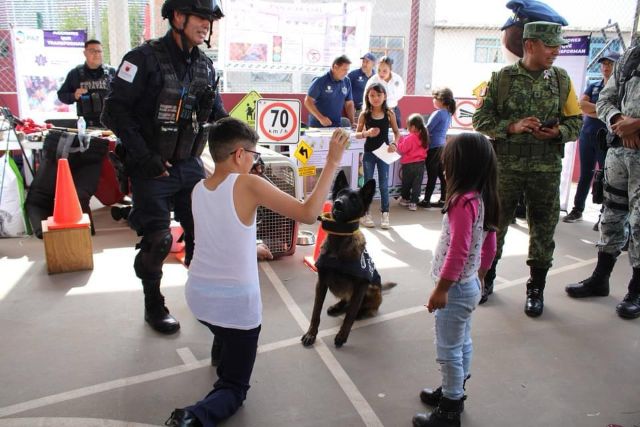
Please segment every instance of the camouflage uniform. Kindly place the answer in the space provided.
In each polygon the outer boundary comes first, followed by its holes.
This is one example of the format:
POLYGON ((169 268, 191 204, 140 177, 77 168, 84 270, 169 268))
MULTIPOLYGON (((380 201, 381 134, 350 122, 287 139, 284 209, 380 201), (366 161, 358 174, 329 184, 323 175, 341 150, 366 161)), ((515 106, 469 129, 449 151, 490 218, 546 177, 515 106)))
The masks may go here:
MULTIPOLYGON (((576 140, 582 124, 582 118, 576 94, 565 70, 555 67, 537 73, 526 70, 521 59, 515 64, 504 68, 492 76, 481 104, 473 116, 473 125, 476 130, 489 136, 493 139, 498 161, 498 188, 501 205, 496 256, 493 267, 487 278, 492 281, 497 261, 501 256, 506 233, 514 217, 518 199, 524 191, 530 237, 527 263, 530 267, 534 279, 534 269, 538 269, 538 286, 542 292, 548 268, 552 265, 553 253, 555 245, 553 237, 559 214, 559 188, 564 142, 576 140), (537 117, 541 122, 558 117, 560 136, 555 140, 538 140, 531 133, 507 134, 508 125, 530 116, 537 117), (508 93, 501 89, 505 78, 509 79, 508 93), (562 106, 561 94, 565 94, 566 99, 562 106)), ((549 46, 557 46, 565 42, 560 36, 560 24, 534 22, 525 25, 525 38, 537 38, 549 46), (543 38, 548 30, 552 34, 550 39, 543 38), (539 32, 531 32, 532 27, 539 32)))
MULTIPOLYGON (((565 289, 570 297, 579 298, 609 295, 609 278, 619 254, 627 238, 626 221, 630 224, 631 235, 629 246, 629 256, 633 270, 633 274, 628 286, 628 292, 615 309, 620 317, 630 319, 640 317, 640 151, 636 148, 623 147, 621 139, 613 140, 612 120, 621 114, 632 119, 640 120, 640 46, 627 51, 621 60, 616 64, 613 74, 602 91, 596 106, 599 118, 606 123, 610 132, 608 138, 610 144, 605 161, 605 178, 603 211, 601 219, 598 261, 593 273, 590 277, 576 284, 568 285, 565 289)), ((636 139, 640 131, 636 130, 636 139)))

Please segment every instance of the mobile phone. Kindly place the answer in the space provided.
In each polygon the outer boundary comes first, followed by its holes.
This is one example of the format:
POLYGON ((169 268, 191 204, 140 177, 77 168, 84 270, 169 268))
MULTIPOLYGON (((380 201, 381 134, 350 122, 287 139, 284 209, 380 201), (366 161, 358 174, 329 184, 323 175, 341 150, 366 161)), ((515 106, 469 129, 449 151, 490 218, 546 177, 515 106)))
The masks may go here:
POLYGON ((542 123, 543 124, 539 127, 542 129, 543 128, 551 128, 557 125, 559 121, 558 120, 557 118, 551 118, 542 123))

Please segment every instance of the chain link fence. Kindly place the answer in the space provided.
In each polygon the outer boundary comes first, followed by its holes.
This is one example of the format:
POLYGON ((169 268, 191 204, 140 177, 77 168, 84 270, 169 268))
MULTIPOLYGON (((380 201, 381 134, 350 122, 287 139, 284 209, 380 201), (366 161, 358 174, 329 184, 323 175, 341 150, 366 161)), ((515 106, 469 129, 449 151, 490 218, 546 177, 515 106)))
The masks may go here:
MULTIPOLYGON (((341 42, 352 61, 352 68, 359 68, 361 55, 370 50, 378 57, 386 55, 394 59, 394 71, 405 79, 408 94, 429 95, 434 87, 449 86, 457 96, 471 97, 473 88, 508 61, 503 54, 500 29, 512 12, 505 7, 506 0, 485 0, 478 2, 467 0, 355 0, 333 1, 273 0, 269 2, 236 0, 223 0, 223 7, 226 17, 213 26, 212 48, 207 50, 221 76, 223 91, 244 93, 253 90, 261 93, 304 93, 314 78, 329 69, 332 55, 341 42), (315 53, 321 60, 315 62, 306 49, 310 39, 325 49, 315 53), (244 41, 237 36, 242 26, 244 41), (320 32, 313 26, 324 26, 320 32), (278 31, 286 35, 278 39, 278 31), (293 50, 300 55, 289 55, 293 50)), ((0 92, 15 92, 8 30, 12 27, 40 28, 57 30, 86 29, 89 37, 102 39, 106 61, 117 66, 125 52, 147 39, 163 35, 169 27, 160 14, 163 0, 4 0, 0 10, 0 92)), ((591 35, 591 58, 609 43, 609 49, 621 49, 630 45, 633 31, 637 28, 639 0, 547 0, 549 4, 570 22, 565 35, 591 35)), ((592 68, 589 75, 597 75, 597 69, 592 68)))

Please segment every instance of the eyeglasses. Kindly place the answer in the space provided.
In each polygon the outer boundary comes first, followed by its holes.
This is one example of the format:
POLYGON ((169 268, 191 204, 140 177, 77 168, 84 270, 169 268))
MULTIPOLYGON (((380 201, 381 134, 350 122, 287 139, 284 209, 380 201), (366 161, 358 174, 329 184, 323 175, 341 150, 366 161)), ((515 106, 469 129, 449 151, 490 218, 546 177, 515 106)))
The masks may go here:
MULTIPOLYGON (((246 149, 242 149, 246 152, 252 153, 253 155, 253 161, 254 163, 260 160, 261 155, 259 152, 246 149)), ((235 155, 235 153, 241 148, 237 148, 239 149, 232 151, 234 152, 228 153, 231 155, 235 155)))

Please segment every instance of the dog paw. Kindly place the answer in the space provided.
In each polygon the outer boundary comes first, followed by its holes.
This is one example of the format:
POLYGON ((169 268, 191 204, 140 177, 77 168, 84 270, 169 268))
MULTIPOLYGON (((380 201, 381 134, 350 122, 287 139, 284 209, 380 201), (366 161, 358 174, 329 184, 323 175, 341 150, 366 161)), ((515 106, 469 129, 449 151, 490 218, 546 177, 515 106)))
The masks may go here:
POLYGON ((308 333, 307 333, 301 337, 301 339, 303 346, 307 347, 311 346, 315 342, 316 336, 308 333))
POLYGON ((346 335, 344 338, 342 335, 339 334, 335 337, 334 341, 335 347, 338 348, 342 347, 345 342, 346 344, 347 339, 346 335))

